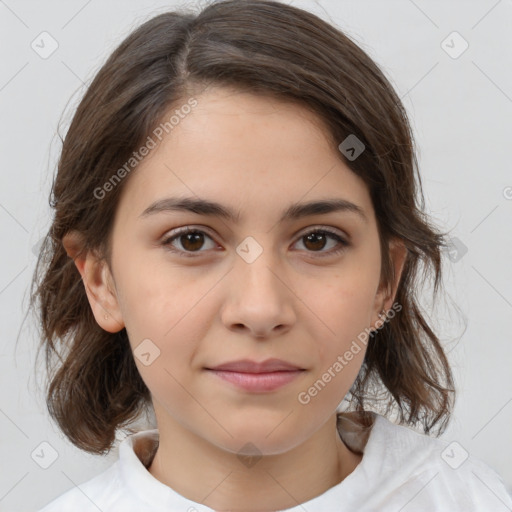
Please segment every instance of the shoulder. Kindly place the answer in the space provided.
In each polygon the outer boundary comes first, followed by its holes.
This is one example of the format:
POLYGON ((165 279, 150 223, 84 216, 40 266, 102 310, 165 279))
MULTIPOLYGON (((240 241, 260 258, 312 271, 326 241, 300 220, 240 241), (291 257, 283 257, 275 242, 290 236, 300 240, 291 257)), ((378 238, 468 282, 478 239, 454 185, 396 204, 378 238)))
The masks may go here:
POLYGON ((392 489, 395 493, 403 495, 403 500, 410 500, 412 509, 417 510, 426 510, 431 507, 436 510, 464 511, 491 510, 512 510, 512 498, 508 495, 504 483, 497 473, 483 462, 469 453, 461 444, 427 436, 408 427, 396 425, 385 418, 377 415, 363 458, 367 457, 376 481, 379 481, 379 491, 383 497, 392 489))
POLYGON ((147 500, 154 496, 159 498, 166 497, 163 484, 157 483, 145 468, 153 455, 158 442, 158 430, 145 430, 129 436, 123 440, 119 446, 118 459, 108 468, 98 475, 82 484, 76 485, 52 501, 37 512, 79 512, 118 511, 127 512, 133 510, 139 511, 149 509, 147 500))
POLYGON ((115 502, 122 491, 121 479, 119 477, 119 461, 117 461, 106 470, 88 481, 79 485, 75 485, 71 488, 42 508, 38 512, 69 512, 74 511, 93 512, 97 512, 110 504, 115 502))

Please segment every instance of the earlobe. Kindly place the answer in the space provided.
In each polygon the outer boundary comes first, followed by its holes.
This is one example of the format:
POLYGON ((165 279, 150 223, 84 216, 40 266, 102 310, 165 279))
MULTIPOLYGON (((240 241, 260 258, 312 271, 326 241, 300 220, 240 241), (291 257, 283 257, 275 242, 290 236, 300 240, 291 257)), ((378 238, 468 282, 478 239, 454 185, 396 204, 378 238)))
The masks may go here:
POLYGON ((85 249, 81 235, 75 231, 64 235, 62 242, 65 249, 69 257, 73 259, 74 263, 80 274, 82 279, 91 309, 99 326, 108 332, 115 333, 121 331, 125 326, 123 320, 114 286, 112 286, 113 280, 111 273, 106 261, 98 256, 95 251, 85 249))

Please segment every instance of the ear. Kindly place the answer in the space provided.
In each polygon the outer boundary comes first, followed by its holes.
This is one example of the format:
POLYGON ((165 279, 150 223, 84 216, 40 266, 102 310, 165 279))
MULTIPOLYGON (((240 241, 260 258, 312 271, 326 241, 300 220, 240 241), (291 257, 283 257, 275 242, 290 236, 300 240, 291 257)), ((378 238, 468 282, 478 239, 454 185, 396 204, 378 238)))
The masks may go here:
POLYGON ((119 305, 113 277, 106 261, 98 256, 96 251, 86 250, 82 235, 75 230, 64 235, 62 242, 68 256, 72 258, 81 276, 92 311, 99 326, 108 332, 117 333, 125 327, 119 305))
POLYGON ((375 301, 372 322, 372 327, 377 329, 381 327, 385 321, 387 312, 392 307, 405 264, 408 251, 403 242, 397 239, 392 239, 389 245, 389 252, 392 266, 394 269, 394 280, 386 287, 381 286, 376 296, 375 301), (384 310, 384 316, 381 314, 384 310))

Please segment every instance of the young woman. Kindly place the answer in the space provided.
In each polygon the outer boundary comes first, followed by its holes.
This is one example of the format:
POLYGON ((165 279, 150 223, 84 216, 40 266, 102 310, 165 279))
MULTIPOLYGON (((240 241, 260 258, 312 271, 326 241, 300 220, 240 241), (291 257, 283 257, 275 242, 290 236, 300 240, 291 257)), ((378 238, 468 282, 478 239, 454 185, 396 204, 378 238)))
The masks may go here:
POLYGON ((145 22, 118 47, 98 73, 78 107, 64 142, 51 197, 55 213, 34 277, 34 300, 39 306, 49 372, 48 405, 52 416, 74 445, 95 454, 111 450, 119 429, 132 433, 119 446, 119 459, 104 473, 57 498, 42 510, 165 511, 457 511, 512 509, 512 503, 499 476, 460 448, 428 435, 444 431, 453 405, 453 379, 443 348, 421 311, 416 296, 420 269, 440 283, 442 237, 420 209, 421 185, 410 126, 400 99, 375 63, 338 29, 303 10, 273 1, 231 0, 209 4, 198 14, 168 12, 145 22), (150 430, 129 429, 146 412, 157 420, 150 430))

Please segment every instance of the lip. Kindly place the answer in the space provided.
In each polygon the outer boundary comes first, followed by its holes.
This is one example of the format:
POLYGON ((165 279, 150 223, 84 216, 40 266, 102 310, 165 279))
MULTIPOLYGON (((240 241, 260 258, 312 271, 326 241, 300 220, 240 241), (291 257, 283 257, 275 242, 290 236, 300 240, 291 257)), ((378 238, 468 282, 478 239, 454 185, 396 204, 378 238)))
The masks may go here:
POLYGON ((279 359, 269 359, 262 362, 257 362, 249 360, 239 360, 226 363, 210 368, 205 369, 218 377, 246 391, 255 392, 269 392, 278 389, 292 381, 300 375, 306 370, 295 365, 279 359))
POLYGON ((256 362, 248 359, 240 360, 224 363, 208 369, 223 371, 229 371, 243 373, 264 373, 284 371, 292 371, 301 370, 302 368, 282 360, 273 358, 260 362, 256 362))

